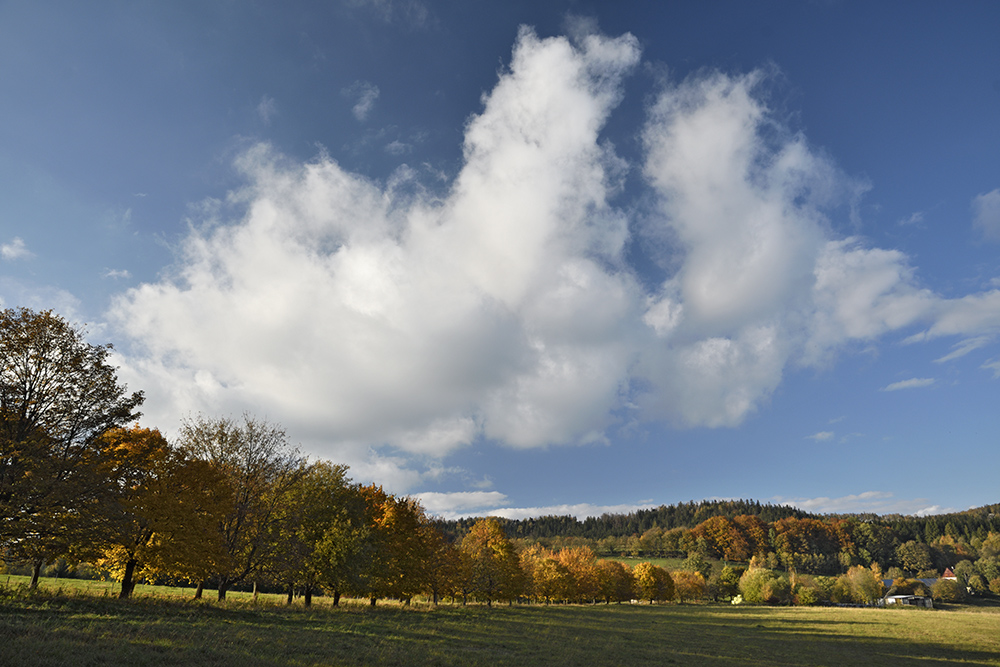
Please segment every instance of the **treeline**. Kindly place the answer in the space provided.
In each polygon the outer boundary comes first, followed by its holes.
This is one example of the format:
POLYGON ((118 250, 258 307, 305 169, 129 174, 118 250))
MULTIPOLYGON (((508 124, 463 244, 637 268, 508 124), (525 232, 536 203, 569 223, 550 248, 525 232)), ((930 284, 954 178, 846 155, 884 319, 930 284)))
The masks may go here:
POLYGON ((741 500, 691 503, 581 521, 567 516, 515 521, 488 519, 445 522, 432 520, 414 499, 395 497, 376 486, 351 483, 344 465, 307 459, 291 446, 281 427, 245 414, 241 419, 198 417, 185 421, 175 442, 169 442, 155 429, 135 427, 144 395, 125 392, 108 361, 109 347, 88 344, 82 332, 51 312, 10 309, 0 311, 0 552, 5 563, 24 564, 31 570, 33 588, 46 563, 84 563, 121 581, 121 597, 129 597, 137 580, 181 582, 217 589, 220 600, 235 587, 266 587, 304 596, 307 605, 321 591, 338 603, 341 595, 408 600, 419 594, 465 600, 620 601, 637 597, 653 600, 728 595, 742 579, 732 567, 725 578, 710 565, 714 559, 751 564, 747 572, 783 570, 793 592, 798 574, 886 573, 892 578, 934 576, 945 567, 954 567, 973 589, 1000 586, 1000 522, 994 507, 939 517, 812 516, 790 507, 741 500), (617 556, 685 556, 684 565, 672 573, 647 563, 630 568, 614 560, 617 556))
MULTIPOLYGON (((964 560, 976 561, 991 535, 1000 533, 1000 506, 989 506, 958 513, 928 517, 859 515, 813 515, 790 508, 740 500, 679 504, 617 517, 608 515, 584 521, 565 516, 520 520, 498 519, 508 536, 525 544, 537 544, 553 549, 586 546, 602 557, 684 557, 696 552, 708 558, 745 563, 756 556, 771 567, 806 573, 830 575, 846 572, 852 566, 895 568, 914 574, 945 570, 964 560), (626 527, 637 524, 639 515, 664 517, 664 525, 654 524, 640 532, 628 533, 626 527), (597 538, 605 531, 587 532, 587 526, 620 526, 622 530, 597 538)), ((437 521, 444 534, 458 540, 476 520, 437 521)), ((994 555, 987 546, 988 557, 994 555)))
MULTIPOLYGON (((625 514, 604 514, 599 517, 589 517, 581 521, 572 516, 545 516, 518 520, 498 518, 507 535, 513 539, 539 539, 577 537, 595 542, 608 537, 626 537, 642 534, 651 529, 690 528, 707 519, 718 516, 732 518, 742 515, 756 516, 767 522, 790 517, 803 518, 816 516, 790 506, 766 504, 750 500, 706 500, 639 510, 625 514)), ((450 520, 439 519, 436 523, 451 539, 460 539, 475 522, 474 517, 450 520)))

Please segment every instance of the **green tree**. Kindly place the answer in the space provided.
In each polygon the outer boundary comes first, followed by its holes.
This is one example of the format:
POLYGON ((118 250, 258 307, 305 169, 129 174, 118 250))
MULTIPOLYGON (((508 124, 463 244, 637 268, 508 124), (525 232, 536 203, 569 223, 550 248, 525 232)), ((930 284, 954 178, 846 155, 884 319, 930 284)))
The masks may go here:
POLYGON ((903 569, 912 573, 917 573, 933 568, 933 562, 931 548, 926 544, 910 540, 899 546, 896 550, 897 559, 903 569))
POLYGON ((744 570, 743 568, 737 568, 729 565, 725 565, 719 575, 717 584, 719 596, 725 599, 730 599, 739 593, 739 582, 744 570))
POLYGON ((965 598, 966 591, 964 587, 955 580, 947 579, 940 579, 932 585, 931 590, 932 596, 935 601, 950 602, 962 602, 965 598))
POLYGON ((124 426, 138 418, 137 409, 144 399, 141 392, 127 395, 108 359, 111 345, 97 346, 85 341, 85 331, 49 311, 37 312, 21 308, 0 310, 0 544, 12 558, 29 561, 33 567, 32 587, 36 586, 41 563, 90 544, 109 515, 120 482, 112 475, 125 470, 102 445, 101 436, 110 429, 124 426))

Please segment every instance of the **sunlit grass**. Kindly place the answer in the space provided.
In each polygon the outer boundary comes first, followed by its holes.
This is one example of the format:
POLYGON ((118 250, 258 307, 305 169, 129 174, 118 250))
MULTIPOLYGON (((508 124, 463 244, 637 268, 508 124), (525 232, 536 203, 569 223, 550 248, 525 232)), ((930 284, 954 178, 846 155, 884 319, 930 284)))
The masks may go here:
POLYGON ((262 596, 255 604, 249 594, 241 594, 221 604, 214 600, 214 591, 205 591, 205 600, 193 601, 192 590, 151 587, 134 600, 120 601, 93 581, 71 590, 68 580, 44 580, 39 592, 28 594, 23 587, 0 590, 0 664, 23 665, 506 665, 674 664, 737 665, 955 663, 1000 665, 1000 609, 996 606, 954 606, 943 610, 757 607, 722 605, 619 605, 439 606, 384 603, 373 609, 360 599, 335 610, 324 597, 306 609, 299 600, 289 608, 281 595, 262 596))

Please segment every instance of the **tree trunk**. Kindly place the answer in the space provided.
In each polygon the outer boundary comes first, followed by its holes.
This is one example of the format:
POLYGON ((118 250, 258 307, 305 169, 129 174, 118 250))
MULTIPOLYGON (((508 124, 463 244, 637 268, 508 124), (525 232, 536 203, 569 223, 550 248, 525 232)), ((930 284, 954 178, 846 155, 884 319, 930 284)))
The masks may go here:
POLYGON ((36 590, 38 586, 38 582, 41 568, 43 563, 41 559, 37 559, 33 562, 32 573, 32 578, 29 587, 30 590, 36 590))
POLYGON ((312 598, 312 585, 306 585, 304 591, 304 605, 307 607, 311 606, 312 598))
POLYGON ((290 605, 293 603, 294 595, 294 588, 292 584, 289 584, 287 590, 286 605, 290 605))
POLYGON ((132 558, 126 563, 126 567, 122 577, 121 586, 121 590, 119 595, 119 599, 126 599, 130 597, 134 588, 133 579, 134 571, 136 564, 136 560, 132 558))
POLYGON ((335 590, 333 594, 333 606, 335 607, 339 606, 339 601, 341 596, 341 592, 339 590, 335 590))
POLYGON ((204 588, 204 580, 200 580, 197 585, 196 590, 194 595, 194 599, 202 599, 203 590, 204 588))
POLYGON ((227 590, 230 582, 224 579, 220 579, 218 587, 218 601, 226 601, 226 596, 227 590))
POLYGON ((258 600, 258 584, 257 580, 254 580, 253 585, 253 600, 255 604, 258 600))
POLYGON ((370 598, 370 606, 374 607, 376 606, 377 598, 373 596, 373 597, 370 598))

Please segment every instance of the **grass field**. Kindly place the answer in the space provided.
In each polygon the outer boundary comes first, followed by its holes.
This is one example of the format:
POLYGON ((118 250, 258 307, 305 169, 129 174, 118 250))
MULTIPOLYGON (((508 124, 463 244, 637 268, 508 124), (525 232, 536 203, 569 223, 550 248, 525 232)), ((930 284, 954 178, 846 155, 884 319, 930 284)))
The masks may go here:
POLYGON ((45 580, 39 593, 27 596, 23 588, 4 588, 0 577, 0 664, 5 665, 471 665, 583 665, 606 664, 779 665, 1000 664, 1000 607, 986 604, 942 609, 773 608, 723 605, 493 606, 402 607, 388 602, 374 609, 360 602, 335 609, 320 597, 312 608, 279 604, 280 596, 262 596, 256 605, 242 594, 224 603, 191 600, 191 590, 148 586, 138 590, 136 600, 117 601, 107 583, 45 580))

